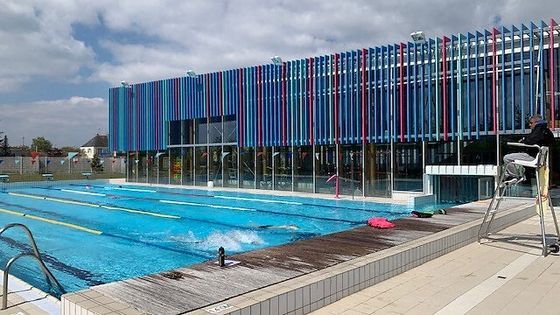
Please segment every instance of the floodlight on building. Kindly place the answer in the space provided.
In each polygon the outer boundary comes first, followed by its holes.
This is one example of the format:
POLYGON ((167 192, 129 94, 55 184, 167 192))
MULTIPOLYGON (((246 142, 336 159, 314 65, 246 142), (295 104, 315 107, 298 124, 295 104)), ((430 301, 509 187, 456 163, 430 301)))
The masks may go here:
POLYGON ((422 45, 426 42, 426 38, 424 32, 422 31, 417 31, 410 34, 410 35, 415 43, 418 44, 422 45))
POLYGON ((121 81, 121 83, 122 87, 127 88, 130 86, 128 82, 126 81, 121 81))
POLYGON ((282 58, 278 56, 273 56, 275 57, 271 57, 272 62, 275 66, 279 66, 283 64, 282 58))
POLYGON ((196 72, 191 69, 188 69, 186 73, 187 77, 192 78, 196 78, 197 76, 196 72))

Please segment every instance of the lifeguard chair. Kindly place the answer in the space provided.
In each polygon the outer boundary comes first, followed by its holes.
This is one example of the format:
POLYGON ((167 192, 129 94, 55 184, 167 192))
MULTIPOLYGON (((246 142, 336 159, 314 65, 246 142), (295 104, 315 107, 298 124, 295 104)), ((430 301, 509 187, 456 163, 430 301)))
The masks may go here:
MULTIPOLYGON (((533 145, 528 145, 520 143, 507 142, 508 145, 513 146, 538 149, 538 153, 534 160, 527 161, 523 160, 514 160, 512 164, 535 169, 537 185, 537 193, 536 200, 538 209, 538 213, 540 217, 540 224, 542 240, 542 251, 544 257, 549 253, 558 253, 560 250, 559 241, 560 233, 556 216, 551 199, 548 195, 548 178, 542 178, 543 173, 542 170, 548 168, 549 148, 545 146, 533 145), (551 213, 556 231, 556 240, 553 242, 547 242, 547 238, 545 230, 543 202, 547 202, 551 213)), ((508 187, 518 184, 522 180, 504 182, 505 172, 502 171, 500 180, 495 190, 493 198, 489 205, 479 230, 478 237, 479 243, 490 234, 492 221, 499 209, 500 204, 508 187)))

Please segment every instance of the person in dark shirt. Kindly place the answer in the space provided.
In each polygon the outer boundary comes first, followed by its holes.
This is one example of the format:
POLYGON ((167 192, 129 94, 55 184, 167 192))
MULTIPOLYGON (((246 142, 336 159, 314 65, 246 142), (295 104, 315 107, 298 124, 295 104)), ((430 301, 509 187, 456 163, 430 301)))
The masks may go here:
MULTIPOLYGON (((503 160, 505 164, 505 171, 504 182, 509 183, 520 182, 524 180, 524 167, 511 163, 515 160, 531 161, 535 159, 538 152, 537 148, 526 148, 529 149, 524 152, 511 153, 504 156, 503 160)), ((554 136, 547 125, 547 121, 542 119, 541 115, 535 114, 529 120, 531 131, 532 132, 519 142, 529 145, 549 146, 554 143, 554 136)))

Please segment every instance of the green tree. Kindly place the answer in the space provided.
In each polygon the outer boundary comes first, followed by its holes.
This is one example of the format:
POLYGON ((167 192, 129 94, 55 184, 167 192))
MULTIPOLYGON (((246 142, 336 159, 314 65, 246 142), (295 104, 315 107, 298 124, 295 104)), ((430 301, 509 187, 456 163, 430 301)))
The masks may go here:
POLYGON ((99 154, 95 154, 91 161, 90 166, 92 170, 92 172, 98 173, 103 172, 103 164, 102 164, 98 155, 99 154))
POLYGON ((43 137, 37 137, 32 140, 32 142, 31 149, 40 152, 47 152, 51 150, 52 148, 52 143, 48 140, 43 137))
POLYGON ((11 151, 8 143, 8 139, 6 135, 4 135, 4 137, 0 142, 0 156, 9 156, 11 155, 11 151))

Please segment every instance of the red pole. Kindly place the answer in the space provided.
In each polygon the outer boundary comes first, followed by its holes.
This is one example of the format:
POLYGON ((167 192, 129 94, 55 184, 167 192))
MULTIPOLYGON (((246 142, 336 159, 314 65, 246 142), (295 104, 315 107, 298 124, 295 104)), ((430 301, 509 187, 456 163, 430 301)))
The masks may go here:
POLYGON ((337 174, 336 178, 335 191, 335 198, 338 199, 339 199, 339 191, 340 193, 339 184, 339 177, 337 174))

